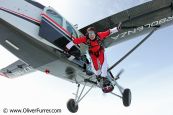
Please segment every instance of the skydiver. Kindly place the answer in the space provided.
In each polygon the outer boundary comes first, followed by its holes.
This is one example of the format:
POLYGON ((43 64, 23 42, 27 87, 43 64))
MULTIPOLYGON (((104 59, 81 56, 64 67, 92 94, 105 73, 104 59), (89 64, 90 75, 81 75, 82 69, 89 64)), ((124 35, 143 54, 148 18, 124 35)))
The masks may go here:
POLYGON ((113 87, 107 77, 108 76, 107 74, 108 66, 105 54, 104 55, 105 47, 103 45, 102 41, 112 34, 119 32, 121 28, 121 23, 119 23, 118 26, 103 32, 97 32, 95 28, 93 27, 89 27, 87 30, 86 35, 79 38, 73 39, 73 41, 69 42, 66 46, 66 47, 68 50, 72 48, 71 47, 77 44, 79 44, 83 43, 89 46, 88 51, 92 61, 92 63, 91 63, 98 82, 102 81, 103 84, 102 85, 103 89, 102 87, 103 92, 109 92, 113 90, 113 87))

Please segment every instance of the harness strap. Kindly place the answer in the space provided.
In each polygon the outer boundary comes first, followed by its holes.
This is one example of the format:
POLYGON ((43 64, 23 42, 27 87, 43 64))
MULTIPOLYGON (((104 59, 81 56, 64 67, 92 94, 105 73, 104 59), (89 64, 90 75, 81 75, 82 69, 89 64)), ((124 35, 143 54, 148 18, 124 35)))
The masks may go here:
MULTIPOLYGON (((97 57, 100 55, 100 52, 101 50, 104 50, 103 44, 98 35, 96 34, 96 39, 95 39, 98 43, 99 46, 101 47, 99 49, 97 52, 94 52, 92 50, 89 50, 89 54, 95 55, 97 57)), ((87 41, 86 44, 89 46, 89 49, 93 47, 95 47, 95 46, 91 46, 91 40, 89 38, 87 38, 87 41)), ((97 45, 96 46, 97 46, 97 45)))
MULTIPOLYGON (((102 42, 98 36, 99 35, 96 35, 96 39, 94 39, 98 42, 99 46, 103 47, 103 43, 102 42)), ((87 42, 86 42, 90 49, 91 48, 95 46, 91 46, 91 41, 88 37, 87 39, 87 42)))

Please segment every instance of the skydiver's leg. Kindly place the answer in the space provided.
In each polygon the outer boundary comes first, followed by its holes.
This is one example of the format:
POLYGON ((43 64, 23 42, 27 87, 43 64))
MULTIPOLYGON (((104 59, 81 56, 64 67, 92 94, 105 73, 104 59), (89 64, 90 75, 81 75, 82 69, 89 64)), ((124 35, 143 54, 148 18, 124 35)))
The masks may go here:
POLYGON ((96 76, 99 76, 101 72, 100 73, 98 62, 98 60, 96 56, 92 54, 90 54, 92 64, 91 62, 91 64, 93 69, 93 73, 94 72, 96 76))
POLYGON ((101 66, 101 76, 103 77, 107 77, 107 72, 108 66, 105 54, 104 55, 104 50, 101 50, 99 57, 99 59, 101 66))
POLYGON ((108 66, 106 57, 104 57, 104 62, 101 69, 101 76, 106 77, 107 77, 107 74, 108 66))
POLYGON ((104 53, 104 50, 103 50, 100 52, 99 59, 101 66, 101 76, 103 80, 102 91, 105 93, 111 92, 114 88, 110 81, 109 80, 107 76, 108 65, 107 62, 106 57, 104 53))

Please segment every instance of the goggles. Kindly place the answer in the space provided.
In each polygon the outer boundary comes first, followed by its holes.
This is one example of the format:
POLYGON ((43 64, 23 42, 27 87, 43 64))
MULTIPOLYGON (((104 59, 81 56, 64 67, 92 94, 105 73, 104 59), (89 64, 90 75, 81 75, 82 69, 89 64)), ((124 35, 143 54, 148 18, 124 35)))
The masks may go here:
POLYGON ((94 35, 95 35, 95 32, 93 31, 88 31, 89 36, 94 35))

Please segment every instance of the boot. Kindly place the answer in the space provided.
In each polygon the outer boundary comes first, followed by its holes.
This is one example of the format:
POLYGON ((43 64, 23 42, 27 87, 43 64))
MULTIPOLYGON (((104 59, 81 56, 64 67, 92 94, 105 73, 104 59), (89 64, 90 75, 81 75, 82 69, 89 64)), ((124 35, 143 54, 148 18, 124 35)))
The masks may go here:
POLYGON ((113 86, 109 80, 108 78, 104 77, 103 78, 103 83, 102 90, 104 93, 108 93, 112 91, 113 91, 114 87, 113 86))

